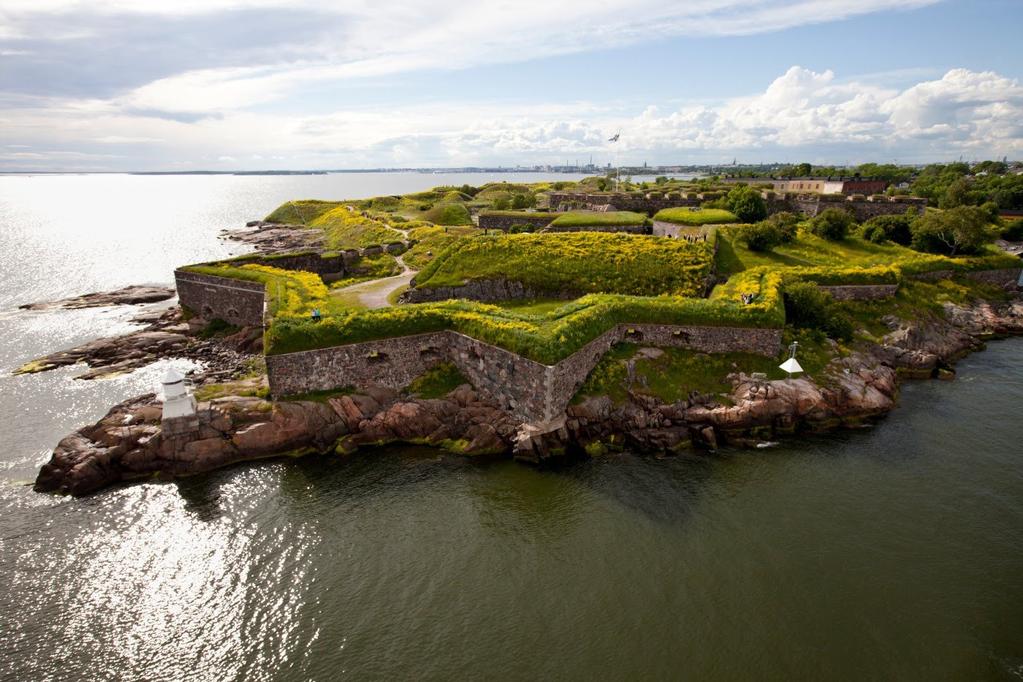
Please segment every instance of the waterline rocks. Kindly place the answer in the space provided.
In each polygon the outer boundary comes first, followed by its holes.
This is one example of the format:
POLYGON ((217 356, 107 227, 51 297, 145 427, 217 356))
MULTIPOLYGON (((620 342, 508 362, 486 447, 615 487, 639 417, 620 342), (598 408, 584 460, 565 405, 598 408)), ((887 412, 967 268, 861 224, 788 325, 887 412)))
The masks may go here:
POLYGON ((119 404, 101 420, 61 440, 36 480, 36 490, 85 495, 117 482, 194 475, 245 460, 316 452, 346 455, 364 447, 390 443, 407 443, 437 446, 466 455, 501 455, 535 463, 583 455, 595 456, 623 448, 664 455, 693 451, 712 451, 723 446, 759 447, 784 435, 859 426, 888 414, 897 404, 899 375, 951 377, 950 364, 963 354, 983 347, 977 336, 1023 332, 1023 303, 1017 298, 1006 302, 947 307, 946 316, 909 322, 892 317, 885 321, 892 330, 879 344, 867 344, 832 360, 815 381, 805 377, 768 381, 763 375, 731 373, 732 392, 721 396, 697 394, 671 404, 635 391, 618 405, 607 396, 595 396, 569 406, 564 413, 545 423, 524 424, 465 384, 439 399, 417 399, 383 387, 370 387, 359 393, 269 402, 258 397, 226 396, 199 403, 198 424, 190 433, 164 432, 160 423, 160 405, 152 394, 119 404))
POLYGON ((175 289, 167 287, 138 285, 134 285, 107 292, 96 292, 54 301, 33 303, 21 305, 18 309, 32 310, 75 309, 121 305, 135 305, 160 302, 171 299, 175 296, 175 289))

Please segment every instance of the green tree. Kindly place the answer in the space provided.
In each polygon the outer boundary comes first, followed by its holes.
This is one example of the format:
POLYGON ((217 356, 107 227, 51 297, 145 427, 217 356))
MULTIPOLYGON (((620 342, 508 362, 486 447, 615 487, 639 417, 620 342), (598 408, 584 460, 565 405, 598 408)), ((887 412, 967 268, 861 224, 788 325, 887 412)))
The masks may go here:
POLYGON ((511 203, 509 198, 505 196, 498 196, 493 200, 492 205, 493 209, 498 210, 506 210, 510 208, 511 203))
POLYGON ((819 289, 817 285, 809 282, 797 282, 787 285, 784 292, 784 304, 787 322, 796 327, 818 329, 835 339, 847 340, 852 337, 853 326, 849 317, 844 314, 829 294, 819 289))
POLYGON ((810 176, 813 170, 812 164, 804 162, 799 164, 794 167, 793 171, 795 176, 800 177, 806 176, 810 176))
POLYGON ((952 256, 978 252, 988 239, 985 228, 988 222, 988 215, 982 208, 973 206, 963 206, 943 211, 927 213, 912 222, 912 246, 915 250, 952 256))
POLYGON ((882 215, 870 219, 863 224, 862 238, 875 243, 880 243, 889 240, 904 246, 909 246, 912 240, 911 226, 914 216, 907 214, 900 215, 882 215))
POLYGON ((781 231, 775 223, 769 220, 758 222, 742 226, 738 231, 738 238, 745 242, 750 251, 763 252, 769 251, 783 242, 781 231))
POLYGON ((970 197, 971 183, 965 178, 958 178, 948 186, 939 201, 939 207, 948 209, 970 204, 970 197))
POLYGON ((767 220, 773 224, 778 231, 780 237, 781 243, 789 243, 794 241, 797 236, 800 217, 791 212, 783 211, 770 216, 767 220))
POLYGON ((855 222, 853 216, 845 210, 829 207, 816 216, 810 223, 810 232, 828 240, 837 241, 844 239, 855 222))
POLYGON ((730 190, 726 198, 727 208, 743 222, 750 223, 762 220, 767 217, 767 208, 764 200, 759 192, 748 186, 741 185, 730 190))

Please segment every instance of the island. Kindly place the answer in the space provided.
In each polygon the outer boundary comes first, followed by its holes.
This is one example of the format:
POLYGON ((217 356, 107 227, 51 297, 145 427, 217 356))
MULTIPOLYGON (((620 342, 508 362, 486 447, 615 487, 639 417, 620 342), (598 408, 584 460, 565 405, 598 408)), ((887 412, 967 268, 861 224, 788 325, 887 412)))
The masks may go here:
POLYGON ((132 369, 164 357, 189 357, 202 363, 187 399, 179 377, 168 375, 165 396, 143 395, 116 406, 101 420, 61 440, 35 480, 36 490, 84 496, 114 483, 188 476, 252 459, 317 454, 345 456, 390 442, 434 446, 467 456, 512 457, 534 465, 629 450, 662 455, 715 452, 723 447, 767 448, 782 438, 840 428, 859 428, 889 413, 897 405, 899 384, 905 378, 953 378, 955 361, 993 337, 1022 333, 1021 260, 1011 247, 1023 239, 1019 223, 1002 220, 990 206, 931 207, 923 197, 845 192, 814 192, 759 182, 659 180, 610 190, 607 177, 536 184, 495 183, 365 199, 292 201, 226 237, 251 245, 253 253, 215 262, 184 264, 174 273, 179 305, 145 320, 142 330, 40 358, 18 371, 31 372, 82 362, 91 366, 84 379, 132 369))

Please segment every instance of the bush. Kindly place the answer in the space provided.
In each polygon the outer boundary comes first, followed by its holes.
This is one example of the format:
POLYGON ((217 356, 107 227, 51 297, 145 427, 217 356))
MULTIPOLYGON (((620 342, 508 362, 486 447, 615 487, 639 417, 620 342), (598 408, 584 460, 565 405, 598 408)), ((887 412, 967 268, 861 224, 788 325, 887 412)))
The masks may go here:
POLYGON ((444 203, 436 206, 427 211, 424 215, 424 219, 439 225, 471 225, 472 223, 469 211, 464 204, 458 203, 444 203))
POLYGON ((523 194, 514 194, 511 201, 511 209, 522 209, 535 206, 536 202, 536 197, 531 193, 527 193, 523 194))
POLYGON ((973 254, 979 252, 988 238, 985 229, 988 222, 988 215, 982 208, 974 206, 961 206, 943 211, 928 213, 915 219, 911 226, 913 248, 920 251, 953 256, 960 254, 973 254))
POLYGON ((904 246, 908 246, 912 240, 911 225, 913 221, 913 217, 907 214, 901 215, 887 215, 877 216, 866 221, 862 227, 862 233, 863 238, 874 243, 881 243, 885 241, 891 241, 904 246))
POLYGON ((750 251, 761 252, 769 251, 783 242, 781 231, 775 223, 767 220, 743 226, 738 230, 738 238, 745 241, 750 251))
POLYGON ((798 225, 800 221, 800 217, 793 213, 789 212, 780 212, 770 216, 767 220, 776 227, 780 235, 781 243, 789 243, 794 242, 798 234, 798 225))
POLYGON ((847 340, 852 337, 853 328, 851 320, 838 309, 831 296, 810 282, 795 282, 785 286, 784 301, 786 320, 794 326, 821 330, 833 338, 847 340))
POLYGON ((726 198, 727 207, 740 221, 749 223, 762 220, 767 217, 767 209, 765 201, 757 190, 747 186, 738 186, 730 190, 726 198))
POLYGON ((810 222, 810 231, 814 234, 828 240, 839 241, 845 238, 854 222, 853 216, 845 210, 830 208, 823 211, 810 222))
POLYGON ((1023 219, 1019 219, 1009 223, 1000 233, 1001 238, 1010 241, 1023 241, 1023 219))

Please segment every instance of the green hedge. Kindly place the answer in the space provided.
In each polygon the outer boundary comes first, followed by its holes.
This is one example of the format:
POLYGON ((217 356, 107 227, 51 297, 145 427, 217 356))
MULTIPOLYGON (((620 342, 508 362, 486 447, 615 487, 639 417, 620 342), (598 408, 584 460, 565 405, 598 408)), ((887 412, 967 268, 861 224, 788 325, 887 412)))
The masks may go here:
POLYGON ((699 226, 711 224, 725 224, 738 222, 738 218, 732 213, 723 209, 701 209, 694 211, 686 207, 664 209, 656 213, 653 220, 691 226, 699 226))
POLYGON ((650 221, 644 214, 626 211, 606 212, 574 211, 562 214, 552 222, 552 226, 557 227, 615 226, 627 226, 648 225, 650 221))

